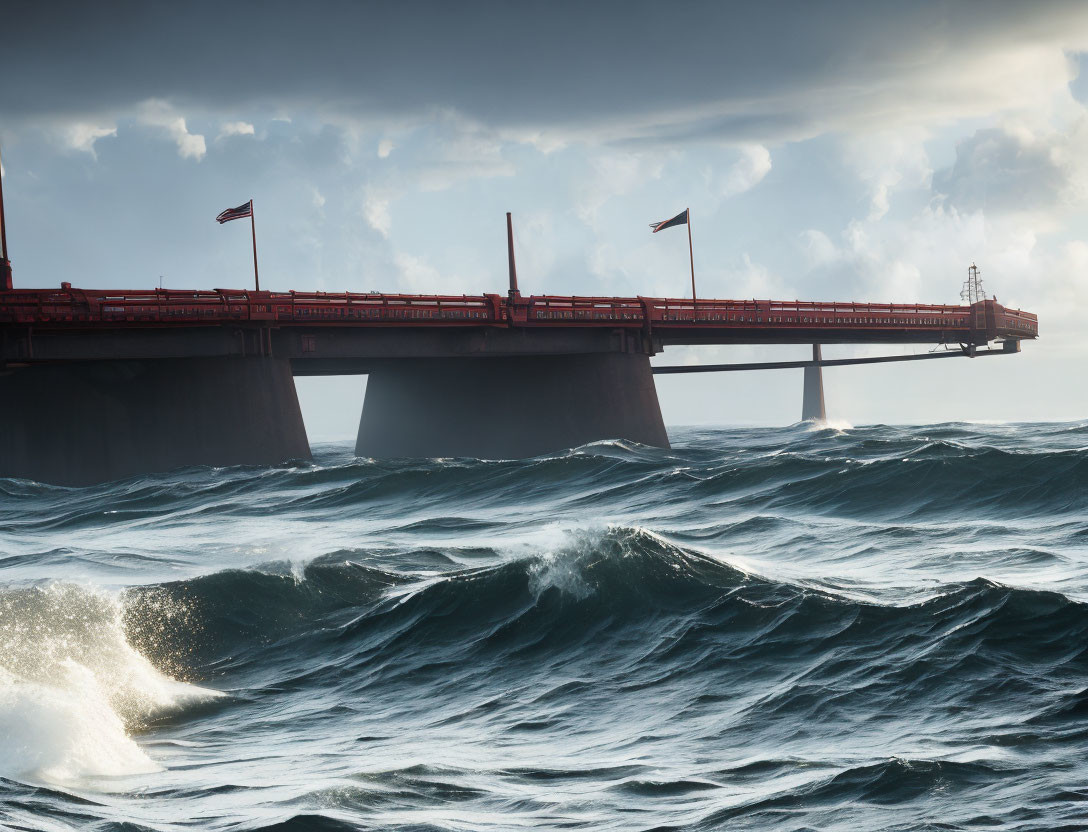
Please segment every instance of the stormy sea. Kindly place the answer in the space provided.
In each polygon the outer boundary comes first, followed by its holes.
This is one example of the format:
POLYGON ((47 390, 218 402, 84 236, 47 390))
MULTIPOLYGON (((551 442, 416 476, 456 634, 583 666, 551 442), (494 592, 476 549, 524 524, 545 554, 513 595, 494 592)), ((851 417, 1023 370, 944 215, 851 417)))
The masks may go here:
POLYGON ((195 468, 78 489, 0 479, 0 827, 21 830, 514 830, 519 829, 1026 830, 1088 829, 1088 422, 1078 423, 673 430, 671 451, 607 441, 521 462, 454 459, 383 461, 355 458, 350 443, 317 445, 313 460, 266 468, 195 468))

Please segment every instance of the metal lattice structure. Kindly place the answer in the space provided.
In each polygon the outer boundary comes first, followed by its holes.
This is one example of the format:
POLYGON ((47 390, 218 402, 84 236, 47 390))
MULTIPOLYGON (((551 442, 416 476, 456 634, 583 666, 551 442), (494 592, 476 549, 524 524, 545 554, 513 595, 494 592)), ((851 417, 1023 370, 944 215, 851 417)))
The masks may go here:
POLYGON ((981 272, 973 262, 968 271, 968 277, 964 282, 960 295, 961 299, 967 304, 970 305, 987 299, 982 280, 980 276, 981 272))

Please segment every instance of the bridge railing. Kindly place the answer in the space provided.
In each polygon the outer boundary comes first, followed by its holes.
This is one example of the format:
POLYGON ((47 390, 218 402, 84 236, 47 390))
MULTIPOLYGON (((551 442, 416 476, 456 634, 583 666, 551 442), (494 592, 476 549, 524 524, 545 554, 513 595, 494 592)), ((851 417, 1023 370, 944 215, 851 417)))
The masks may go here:
POLYGON ((1027 337, 1034 337, 1038 335, 1038 315, 1020 310, 1014 310, 1002 308, 1001 313, 997 315, 996 327, 1012 334, 1018 334, 1027 337))
MULTIPOLYGON (((661 328, 705 328, 718 326, 743 328, 864 329, 870 328, 920 330, 946 333, 953 330, 970 331, 972 307, 952 305, 797 301, 688 299, 532 296, 526 299, 528 309, 525 319, 528 325, 591 325, 609 322, 617 326, 661 328)), ((986 323, 993 336, 1034 337, 1038 334, 1038 316, 1018 310, 1005 310, 993 301, 983 301, 994 324, 986 323)))
POLYGON ((854 303, 786 302, 763 300, 704 300, 643 298, 629 299, 547 296, 533 296, 527 299, 529 306, 528 323, 596 323, 600 321, 614 321, 619 325, 639 325, 648 318, 652 324, 675 325, 766 325, 805 326, 919 326, 943 328, 969 326, 970 308, 961 306, 854 303))
POLYGON ((271 303, 275 320, 312 323, 362 321, 403 325, 439 323, 477 325, 496 323, 502 320, 501 299, 496 295, 470 296, 439 295, 429 296, 340 293, 272 293, 271 303))
POLYGON ((255 292, 240 290, 150 290, 90 291, 67 287, 60 290, 16 290, 0 295, 0 321, 31 323, 65 322, 204 323, 231 321, 348 322, 352 321, 409 325, 414 323, 487 324, 504 320, 500 296, 420 296, 347 293, 255 292))
POLYGON ((638 325, 645 319, 645 306, 640 298, 579 297, 575 296, 531 296, 524 299, 527 306, 526 318, 528 323, 553 322, 582 323, 594 324, 601 322, 627 322, 638 325))
POLYGON ((0 321, 22 323, 81 322, 209 325, 237 321, 307 324, 365 324, 395 326, 487 326, 512 324, 530 326, 607 326, 650 329, 687 328, 852 329, 906 329, 938 332, 981 331, 997 336, 1034 337, 1038 334, 1038 316, 1019 310, 1004 309, 991 299, 968 306, 874 303, 703 299, 631 298, 538 295, 509 300, 499 295, 397 295, 373 293, 280 292, 221 289, 207 290, 83 290, 64 285, 59 289, 19 289, 0 293, 0 321))

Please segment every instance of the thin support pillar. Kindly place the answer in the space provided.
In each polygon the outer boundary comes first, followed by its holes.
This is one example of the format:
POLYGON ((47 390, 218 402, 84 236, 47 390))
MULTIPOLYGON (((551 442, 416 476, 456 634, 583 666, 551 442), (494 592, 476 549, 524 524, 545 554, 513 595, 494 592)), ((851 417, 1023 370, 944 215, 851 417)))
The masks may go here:
MULTIPOLYGON (((822 374, 822 367, 818 366, 804 367, 802 421, 826 422, 825 401, 822 374)), ((812 361, 822 361, 821 345, 817 344, 812 344, 812 361)))

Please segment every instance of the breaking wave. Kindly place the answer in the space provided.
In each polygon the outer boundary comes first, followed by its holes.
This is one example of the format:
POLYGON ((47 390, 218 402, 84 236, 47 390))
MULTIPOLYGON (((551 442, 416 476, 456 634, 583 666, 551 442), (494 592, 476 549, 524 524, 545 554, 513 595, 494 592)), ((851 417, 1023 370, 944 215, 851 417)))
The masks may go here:
POLYGON ((343 446, 320 448, 315 465, 184 471, 76 490, 0 480, 0 570, 0 823, 23 828, 174 828, 179 817, 222 829, 463 829, 578 826, 605 829, 1040 829, 1085 825, 1088 722, 1088 426, 1050 425, 688 430, 671 452, 609 441, 523 462, 444 460, 393 464, 354 459, 343 446))
MULTIPOLYGON (((0 592, 0 735, 5 739, 0 749, 0 776, 71 782, 90 777, 148 773, 159 768, 130 735, 160 715, 176 710, 188 702, 219 695, 212 691, 179 682, 156 669, 149 660, 130 644, 126 632, 124 605, 118 598, 70 584, 50 583, 0 592)), ((155 616, 171 612, 158 608, 155 616)))

